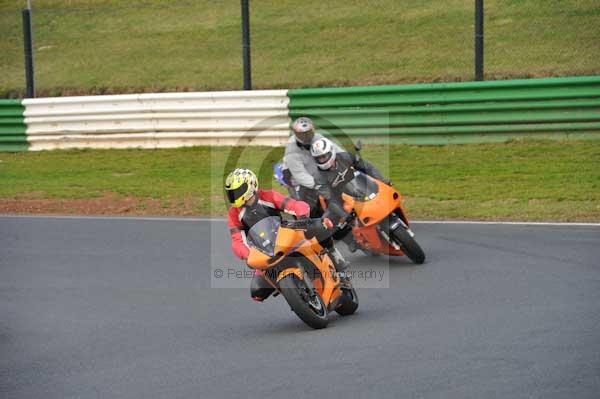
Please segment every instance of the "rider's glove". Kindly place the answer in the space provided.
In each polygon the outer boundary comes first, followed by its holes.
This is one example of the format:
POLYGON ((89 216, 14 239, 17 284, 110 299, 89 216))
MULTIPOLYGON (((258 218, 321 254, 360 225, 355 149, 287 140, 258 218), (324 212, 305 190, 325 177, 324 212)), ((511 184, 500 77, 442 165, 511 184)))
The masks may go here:
POLYGON ((246 246, 242 247, 241 247, 239 251, 240 251, 239 255, 242 260, 247 260, 249 256, 250 252, 250 249, 246 246))
POLYGON ((333 229, 334 225, 332 221, 329 218, 325 217, 322 220, 322 224, 325 229, 329 230, 333 229))

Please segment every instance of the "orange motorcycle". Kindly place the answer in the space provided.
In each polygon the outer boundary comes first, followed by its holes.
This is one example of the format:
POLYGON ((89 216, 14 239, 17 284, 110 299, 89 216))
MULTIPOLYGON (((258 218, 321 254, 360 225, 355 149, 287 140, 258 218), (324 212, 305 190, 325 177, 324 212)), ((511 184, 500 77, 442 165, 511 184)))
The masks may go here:
POLYGON ((281 293, 297 316, 312 328, 319 329, 327 326, 329 312, 334 311, 343 316, 353 314, 358 307, 358 298, 354 289, 347 279, 340 279, 329 255, 319 243, 314 229, 323 228, 321 219, 283 220, 275 215, 263 219, 250 229, 247 236, 250 249, 247 264, 250 268, 262 271, 268 283, 276 289, 275 296, 281 293))
MULTIPOLYGON (((418 265, 425 262, 425 255, 421 247, 416 241, 412 232, 406 211, 402 203, 402 195, 390 185, 356 170, 353 179, 343 187, 342 198, 344 211, 349 214, 338 224, 333 238, 338 239, 351 232, 355 241, 364 252, 375 255, 406 256, 418 265)), ((360 141, 355 145, 356 157, 360 157, 361 146, 360 141)))

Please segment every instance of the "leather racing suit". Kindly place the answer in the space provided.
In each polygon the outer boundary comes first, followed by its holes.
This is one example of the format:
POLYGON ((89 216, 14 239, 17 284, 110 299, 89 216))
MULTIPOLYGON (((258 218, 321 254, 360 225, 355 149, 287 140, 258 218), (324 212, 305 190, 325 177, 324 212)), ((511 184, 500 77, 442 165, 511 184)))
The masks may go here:
MULTIPOLYGON (((250 250, 246 241, 246 234, 251 227, 258 222, 263 219, 270 216, 280 216, 282 212, 288 213, 297 217, 308 217, 310 212, 309 206, 304 202, 292 199, 272 190, 262 190, 260 189, 256 191, 257 199, 253 205, 246 205, 240 208, 230 208, 228 212, 228 226, 230 231, 232 243, 232 251, 237 257, 243 260, 247 259, 250 250)), ((251 298, 261 302, 269 296, 275 289, 269 284, 260 271, 255 271, 251 284, 251 298)))

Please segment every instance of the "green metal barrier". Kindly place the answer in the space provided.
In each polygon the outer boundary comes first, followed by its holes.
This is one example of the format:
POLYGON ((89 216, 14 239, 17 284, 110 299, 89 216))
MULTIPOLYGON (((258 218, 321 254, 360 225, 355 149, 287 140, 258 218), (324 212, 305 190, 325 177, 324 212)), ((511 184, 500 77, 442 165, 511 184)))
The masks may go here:
POLYGON ((26 126, 24 122, 24 108, 20 100, 8 100, 0 99, 0 151, 12 152, 27 151, 28 147, 28 143, 26 137, 26 126))
POLYGON ((290 117, 308 116, 314 119, 317 126, 334 135, 358 136, 373 141, 387 141, 417 144, 432 144, 490 142, 506 141, 515 137, 530 136, 550 138, 600 139, 600 76, 588 77, 556 78, 501 81, 410 85, 288 90, 290 117))

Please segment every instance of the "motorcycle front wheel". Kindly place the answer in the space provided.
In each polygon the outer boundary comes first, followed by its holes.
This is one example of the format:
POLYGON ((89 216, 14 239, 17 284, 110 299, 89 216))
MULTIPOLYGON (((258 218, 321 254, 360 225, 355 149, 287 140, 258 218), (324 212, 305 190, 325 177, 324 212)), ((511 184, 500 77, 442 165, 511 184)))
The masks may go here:
POLYGON ((321 329, 326 327, 328 323, 328 314, 327 307, 318 293, 311 290, 304 281, 299 279, 295 274, 290 274, 285 277, 279 282, 279 286, 283 295, 294 313, 309 326, 315 329, 321 329))
POLYGON ((423 264, 425 260, 425 255, 423 251, 419 245, 413 237, 409 233, 404 227, 400 226, 401 227, 396 228, 392 233, 393 238, 396 242, 401 248, 408 258, 412 260, 416 264, 423 264))

